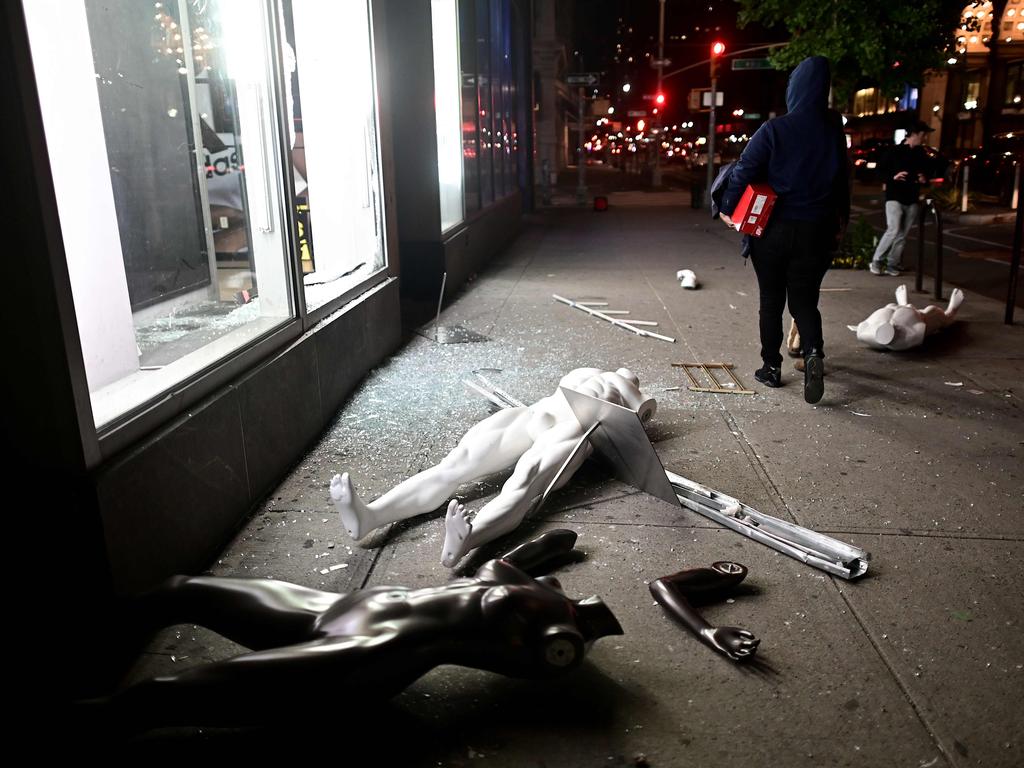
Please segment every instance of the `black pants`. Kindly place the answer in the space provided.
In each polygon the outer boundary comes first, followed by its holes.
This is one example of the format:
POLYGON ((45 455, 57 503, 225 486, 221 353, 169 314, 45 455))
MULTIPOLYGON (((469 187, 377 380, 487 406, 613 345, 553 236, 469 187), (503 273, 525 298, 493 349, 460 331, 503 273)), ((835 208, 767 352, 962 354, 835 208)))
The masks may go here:
POLYGON ((758 280, 760 296, 760 323, 761 357, 765 363, 777 367, 782 363, 781 346, 783 338, 783 312, 788 301, 789 309, 798 327, 804 351, 823 350, 822 323, 818 307, 820 285, 831 263, 834 226, 831 221, 809 221, 778 220, 770 222, 762 238, 753 238, 751 257, 758 280))

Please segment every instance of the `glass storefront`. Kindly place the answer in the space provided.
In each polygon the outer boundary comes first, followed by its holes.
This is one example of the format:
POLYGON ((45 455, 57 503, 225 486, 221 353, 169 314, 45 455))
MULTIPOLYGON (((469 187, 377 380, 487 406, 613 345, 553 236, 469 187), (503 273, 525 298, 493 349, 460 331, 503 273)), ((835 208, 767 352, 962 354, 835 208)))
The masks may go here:
POLYGON ((385 267, 384 235, 371 24, 367 3, 311 2, 307 0, 284 0, 282 18, 285 31, 285 80, 291 126, 289 133, 299 228, 305 301, 309 311, 321 306, 385 267))
POLYGON ((477 66, 477 42, 475 32, 475 0, 459 0, 458 5, 460 35, 459 39, 460 55, 462 149, 464 172, 465 211, 467 215, 480 211, 481 203, 479 168, 480 164, 479 117, 477 66))
POLYGON ((386 266, 370 15, 366 3, 317 3, 282 0, 32 0, 23 3, 89 390, 97 429, 117 421, 298 318, 300 276, 308 312, 358 286, 386 266))
MULTIPOLYGON (((520 22, 510 0, 434 0, 434 35, 439 153, 440 162, 442 134, 447 138, 454 122, 452 100, 447 95, 442 99, 442 81, 447 85, 449 68, 457 66, 461 74, 461 146, 462 156, 461 201, 458 208, 469 215, 519 189, 518 170, 518 144, 516 116, 519 96, 516 80, 515 54, 520 22), (446 48, 448 37, 455 26, 459 29, 459 43, 446 48), (457 23, 449 18, 457 4, 457 23)), ((442 177, 442 230, 454 222, 443 211, 457 210, 453 203, 445 210, 445 181, 442 177)))

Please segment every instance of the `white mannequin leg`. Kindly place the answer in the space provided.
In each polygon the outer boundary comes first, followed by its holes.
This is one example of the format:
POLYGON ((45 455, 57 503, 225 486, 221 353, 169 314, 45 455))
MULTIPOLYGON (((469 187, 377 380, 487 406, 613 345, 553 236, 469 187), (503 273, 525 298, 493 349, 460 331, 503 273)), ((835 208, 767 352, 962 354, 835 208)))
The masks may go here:
POLYGON ((371 503, 365 504, 357 496, 347 473, 333 477, 331 484, 331 497, 347 532, 357 540, 382 525, 432 511, 442 504, 461 484, 507 468, 527 451, 533 443, 527 428, 532 416, 528 408, 513 408, 495 413, 469 430, 456 447, 438 464, 404 481, 371 503))
POLYGON ((945 310, 936 305, 929 305, 920 311, 920 318, 926 326, 926 335, 930 335, 954 323, 959 306, 963 303, 964 294, 958 287, 951 294, 950 300, 945 310))
POLYGON ((883 347, 892 343, 895 337, 895 328, 892 322, 882 322, 874 330, 874 334, 873 339, 876 344, 883 347))
MULTIPOLYGON (((483 507, 470 523, 465 509, 454 500, 450 502, 446 519, 446 536, 442 556, 442 564, 451 568, 468 552, 515 529, 519 525, 538 497, 543 493, 582 435, 580 425, 574 421, 557 424, 542 435, 532 447, 521 456, 513 473, 497 497, 483 507)), ((593 449, 588 444, 576 456, 559 479, 558 488, 566 484, 593 449)))
POLYGON ((964 299, 964 295, 962 290, 956 287, 952 292, 947 308, 945 313, 951 322, 964 299))
POLYGON ((786 344, 788 352, 792 355, 797 355, 801 348, 801 342, 798 328, 795 319, 791 319, 791 323, 788 334, 786 344))

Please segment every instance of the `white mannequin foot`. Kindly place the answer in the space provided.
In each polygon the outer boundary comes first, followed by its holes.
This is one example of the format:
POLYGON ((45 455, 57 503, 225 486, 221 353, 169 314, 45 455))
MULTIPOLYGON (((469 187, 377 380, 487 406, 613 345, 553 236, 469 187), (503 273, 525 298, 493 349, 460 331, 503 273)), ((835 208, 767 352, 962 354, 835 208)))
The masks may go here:
POLYGON ((335 507, 339 513, 342 525, 346 531, 353 539, 357 540, 362 538, 375 528, 378 527, 372 513, 358 497, 353 487, 348 473, 334 475, 330 484, 330 495, 335 507))
POLYGON ((962 290, 956 287, 951 294, 949 303, 946 312, 948 314, 957 310, 964 300, 964 295, 962 290))
POLYGON ((466 547, 473 526, 468 520, 466 511, 464 506, 453 499, 448 506, 445 523, 446 533, 441 564, 452 569, 466 553, 466 547))
POLYGON ((908 293, 906 285, 904 284, 898 286, 895 292, 896 301, 900 306, 904 306, 908 305, 908 293))

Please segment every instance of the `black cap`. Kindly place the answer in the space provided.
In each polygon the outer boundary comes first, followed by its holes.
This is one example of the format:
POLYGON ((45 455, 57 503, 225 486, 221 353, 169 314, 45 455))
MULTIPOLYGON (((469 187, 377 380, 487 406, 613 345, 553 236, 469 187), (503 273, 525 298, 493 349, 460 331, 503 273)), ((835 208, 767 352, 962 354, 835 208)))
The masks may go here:
POLYGON ((910 125, 907 129, 907 133, 917 133, 921 132, 928 133, 935 131, 925 121, 917 120, 910 125))

